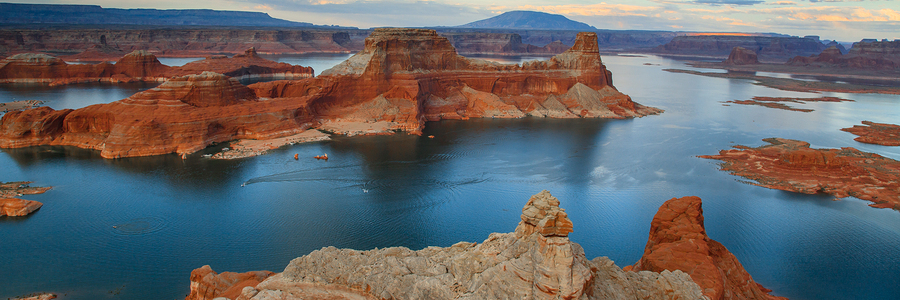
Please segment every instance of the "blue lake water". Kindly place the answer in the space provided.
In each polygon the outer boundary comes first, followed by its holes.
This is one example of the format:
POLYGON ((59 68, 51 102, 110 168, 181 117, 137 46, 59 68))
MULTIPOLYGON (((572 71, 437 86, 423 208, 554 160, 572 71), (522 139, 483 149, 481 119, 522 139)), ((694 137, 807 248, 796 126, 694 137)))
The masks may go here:
MULTIPOLYGON (((707 233, 734 253, 753 278, 777 295, 797 299, 898 299, 900 290, 900 212, 868 207, 864 201, 778 191, 742 183, 741 179, 718 170, 717 162, 695 157, 737 145, 760 146, 763 138, 778 137, 809 141, 813 147, 851 147, 900 160, 900 148, 856 143, 853 135, 839 130, 867 120, 889 123, 900 121, 900 106, 896 95, 788 92, 757 86, 746 80, 715 78, 665 72, 664 68, 686 68, 682 62, 658 57, 604 57, 618 89, 640 103, 667 110, 661 115, 629 120, 478 119, 427 123, 423 137, 411 135, 338 137, 331 141, 285 147, 259 157, 230 161, 205 160, 199 152, 184 160, 174 155, 109 160, 100 158, 98 152, 66 147, 39 147, 0 150, 0 181, 32 180, 36 186, 54 186, 48 193, 22 197, 43 202, 45 207, 25 218, 0 218, 0 299, 44 290, 66 295, 59 299, 182 299, 189 291, 189 271, 208 263, 216 271, 282 270, 291 259, 326 246, 361 249, 401 246, 419 249, 428 245, 449 246, 459 241, 481 242, 492 232, 513 232, 527 198, 545 188, 559 198, 576 227, 570 238, 583 246, 588 257, 608 256, 622 266, 635 263, 643 252, 653 215, 666 199, 694 195, 702 198, 707 233), (789 104, 816 111, 805 113, 742 105, 723 106, 721 101, 750 99, 754 96, 843 97, 857 102, 789 104), (312 160, 311 156, 328 153, 329 161, 312 160)), ((53 93, 60 97, 81 93, 89 103, 116 101, 135 88, 74 85, 53 93)), ((38 98, 13 87, 0 86, 0 102, 9 96, 38 98)), ((52 99, 46 103, 55 108, 85 106, 74 101, 55 103, 52 99)))

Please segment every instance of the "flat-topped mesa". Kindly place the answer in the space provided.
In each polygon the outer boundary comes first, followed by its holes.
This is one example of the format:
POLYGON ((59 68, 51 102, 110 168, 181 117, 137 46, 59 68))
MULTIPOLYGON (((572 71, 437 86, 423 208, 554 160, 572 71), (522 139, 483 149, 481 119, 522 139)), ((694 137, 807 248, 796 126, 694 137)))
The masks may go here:
POLYGON ((234 79, 220 74, 208 72, 200 74, 173 78, 157 87, 113 103, 94 105, 75 110, 70 109, 57 111, 44 107, 18 112, 9 112, 0 119, 0 147, 12 148, 40 145, 65 145, 100 150, 103 158, 156 155, 171 153, 186 154, 195 152, 213 143, 224 142, 236 139, 267 139, 298 134, 315 124, 312 116, 306 107, 304 99, 270 99, 260 102, 253 92, 234 79))
POLYGON ((692 196, 670 199, 661 206, 651 222, 650 234, 642 258, 633 266, 625 268, 634 271, 647 271, 680 270, 688 273, 691 277, 702 289, 705 296, 713 300, 736 299, 768 299, 772 300, 785 298, 768 295, 771 291, 754 282, 735 256, 721 244, 709 238, 705 232, 704 221, 700 198, 692 196))
POLYGON ((379 124, 383 131, 398 130, 420 132, 426 120, 461 119, 480 117, 517 118, 529 115, 543 117, 566 118, 629 118, 661 113, 661 110, 637 104, 612 86, 611 74, 602 63, 599 55, 596 33, 578 33, 574 47, 546 61, 532 61, 517 65, 507 65, 475 59, 469 59, 458 55, 449 41, 432 30, 387 28, 377 29, 367 38, 364 50, 309 81, 259 83, 251 86, 262 97, 288 97, 311 96, 310 107, 320 116, 325 130, 341 133, 347 133, 342 124, 379 124))
MULTIPOLYGON (((569 240, 567 236, 572 230, 571 223, 559 205, 559 201, 545 190, 530 198, 524 208, 518 228, 512 233, 493 233, 482 243, 461 242, 445 248, 429 247, 416 251, 401 247, 361 251, 328 247, 292 260, 282 273, 274 275, 255 286, 244 287, 237 300, 312 299, 567 299, 705 299, 700 288, 683 271, 641 272, 625 272, 604 256, 588 261, 581 246, 569 240)), ((196 272, 202 272, 202 267, 191 274, 192 287, 197 286, 196 272)))

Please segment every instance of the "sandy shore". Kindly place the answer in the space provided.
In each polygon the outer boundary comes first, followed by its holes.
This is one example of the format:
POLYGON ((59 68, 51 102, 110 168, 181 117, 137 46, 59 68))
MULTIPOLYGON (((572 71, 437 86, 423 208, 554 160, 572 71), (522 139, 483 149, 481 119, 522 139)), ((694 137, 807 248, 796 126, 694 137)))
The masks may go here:
POLYGON ((211 158, 216 159, 234 159, 243 158, 266 154, 268 150, 275 149, 289 144, 293 144, 318 141, 329 140, 329 135, 320 131, 311 129, 298 134, 279 138, 262 140, 239 140, 231 143, 231 147, 218 153, 214 154, 211 158))

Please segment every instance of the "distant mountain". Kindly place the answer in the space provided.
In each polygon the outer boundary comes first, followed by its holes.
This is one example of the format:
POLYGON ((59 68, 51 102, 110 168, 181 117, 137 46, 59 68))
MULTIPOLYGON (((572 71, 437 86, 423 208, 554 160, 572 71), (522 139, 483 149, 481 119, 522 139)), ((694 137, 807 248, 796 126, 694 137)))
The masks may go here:
POLYGON ((326 27, 303 22, 296 22, 273 18, 266 13, 256 12, 211 10, 207 9, 171 10, 143 9, 119 9, 105 8, 95 5, 65 5, 0 3, 0 24, 110 24, 133 25, 183 25, 228 26, 294 27, 326 27))
POLYGON ((516 29, 542 29, 565 30, 596 30, 596 28, 584 23, 571 20, 562 15, 531 11, 510 11, 494 17, 462 25, 455 27, 466 28, 493 28, 516 29))

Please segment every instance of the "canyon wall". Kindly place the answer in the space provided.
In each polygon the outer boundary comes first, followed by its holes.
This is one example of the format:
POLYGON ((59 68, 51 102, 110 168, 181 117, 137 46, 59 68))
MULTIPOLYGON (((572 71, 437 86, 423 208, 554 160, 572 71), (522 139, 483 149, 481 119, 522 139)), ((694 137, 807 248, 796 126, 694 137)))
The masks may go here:
POLYGON ((242 139, 263 140, 295 135, 312 128, 343 134, 407 132, 420 133, 426 121, 488 117, 515 118, 527 116, 566 118, 630 118, 662 113, 658 109, 637 104, 613 87, 611 74, 601 62, 595 33, 580 33, 571 49, 546 61, 533 61, 518 65, 508 65, 466 58, 457 54, 449 41, 431 29, 376 29, 366 41, 364 50, 315 78, 258 83, 245 87, 232 78, 212 72, 171 78, 160 86, 114 103, 95 105, 76 110, 55 110, 45 107, 18 112, 9 112, 0 119, 0 147, 9 148, 43 145, 67 145, 99 150, 104 158, 153 155, 169 153, 187 154, 195 152, 213 143, 242 139))
POLYGON ((795 56, 786 63, 789 65, 799 66, 830 67, 849 68, 875 70, 893 70, 900 69, 900 40, 890 41, 864 41, 855 43, 848 53, 844 54, 839 48, 832 46, 818 54, 809 56, 795 56))
POLYGON ((669 42, 656 48, 656 52, 663 54, 688 55, 722 57, 727 57, 734 47, 741 47, 757 53, 760 60, 783 62, 792 57, 799 55, 807 55, 818 54, 827 47, 816 38, 754 36, 732 35, 686 35, 675 37, 669 42))

